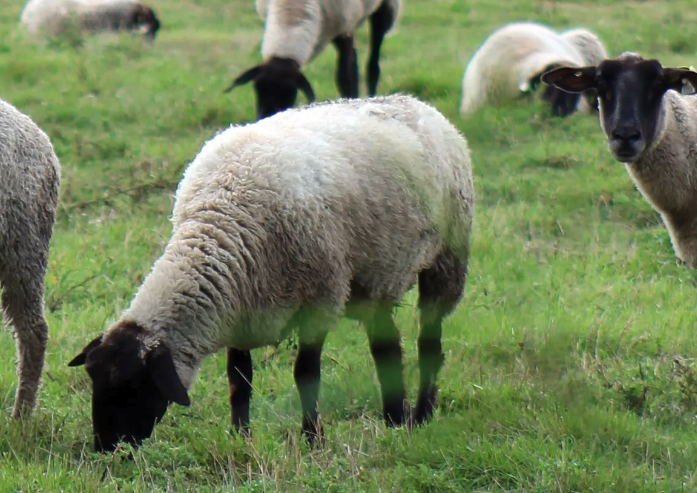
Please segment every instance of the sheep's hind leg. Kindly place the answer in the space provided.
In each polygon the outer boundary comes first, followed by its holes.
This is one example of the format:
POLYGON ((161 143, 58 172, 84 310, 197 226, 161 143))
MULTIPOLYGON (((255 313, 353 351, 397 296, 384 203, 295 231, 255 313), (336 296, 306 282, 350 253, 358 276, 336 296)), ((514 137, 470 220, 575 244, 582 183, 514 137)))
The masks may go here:
POLYGON ((385 36, 394 23, 396 15, 388 0, 384 0, 380 6, 370 17, 371 34, 370 53, 367 69, 367 76, 368 96, 375 96, 377 92, 377 87, 380 75, 380 68, 379 59, 381 46, 385 36))
POLYGON ((381 387, 383 404, 383 417, 387 426, 400 426, 406 422, 406 394, 403 376, 402 350, 400 340, 400 333, 393 320, 391 306, 379 304, 370 318, 364 320, 369 341, 371 353, 374 359, 379 382, 381 387))
POLYGON ((231 348, 227 349, 227 370, 230 392, 230 399, 232 422, 234 430, 243 434, 249 437, 249 417, 250 403, 252 392, 252 385, 253 373, 252 360, 250 351, 244 351, 231 348))
POLYGON ((44 315, 43 298, 44 289, 43 278, 47 261, 46 255, 41 254, 39 258, 25 259, 10 268, 4 267, 3 280, 2 305, 6 315, 14 327, 19 362, 18 369, 18 386, 12 416, 16 418, 30 415, 36 404, 49 333, 49 327, 44 315), (30 272, 24 267, 28 266, 37 270, 30 272))
POLYGON ((338 54, 336 74, 336 83, 342 97, 349 98, 358 98, 359 92, 358 69, 356 51, 354 45, 354 38, 350 35, 342 35, 333 39, 333 43, 337 50, 338 54))
POLYGON ((420 377, 419 395, 414 413, 414 423, 418 425, 429 419, 434 412, 437 389, 436 379, 439 371, 444 361, 441 342, 442 330, 442 321, 457 305, 463 294, 467 271, 467 263, 459 260, 448 250, 439 255, 432 267, 419 273, 418 280, 419 293, 420 331, 418 342, 420 377))
POLYGON ((302 432, 311 447, 317 440, 321 441, 324 437, 324 432, 319 422, 318 401, 321 373, 321 355, 324 342, 329 331, 337 322, 339 318, 320 309, 304 309, 298 316, 299 338, 298 350, 294 367, 294 376, 302 407, 302 432))

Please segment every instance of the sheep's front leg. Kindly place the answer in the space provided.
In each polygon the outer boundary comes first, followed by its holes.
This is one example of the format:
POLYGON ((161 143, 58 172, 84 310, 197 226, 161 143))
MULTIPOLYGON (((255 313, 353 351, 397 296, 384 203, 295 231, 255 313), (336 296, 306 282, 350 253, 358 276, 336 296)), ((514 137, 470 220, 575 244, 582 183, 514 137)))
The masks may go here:
POLYGON ((302 422, 302 431, 311 446, 316 440, 324 438, 323 431, 319 423, 318 400, 320 381, 320 362, 322 349, 327 332, 319 330, 312 330, 306 326, 300 328, 299 339, 299 346, 294 369, 294 376, 301 402, 303 415, 302 422))
POLYGON ((354 45, 354 38, 350 35, 342 35, 333 39, 333 43, 336 48, 338 53, 336 75, 336 83, 342 97, 349 98, 357 98, 359 94, 358 69, 356 51, 354 45))
POLYGON ((250 351, 244 351, 231 348, 228 348, 227 373, 229 382, 231 411, 233 428, 238 432, 249 435, 249 418, 250 402, 252 391, 252 383, 253 375, 252 360, 250 351))
POLYGON ((391 308, 387 306, 379 306, 372 317, 365 321, 366 329, 369 340, 371 353, 374 359, 382 393, 384 419, 387 426, 399 426, 405 423, 406 394, 403 376, 403 364, 399 330, 393 321, 391 308))
POLYGON ((371 15, 370 20, 371 31, 370 52, 367 69, 367 74, 368 96, 375 96, 377 92, 377 87, 380 75, 380 65, 379 61, 381 45, 387 32, 394 23, 396 15, 389 2, 385 0, 377 10, 371 15))

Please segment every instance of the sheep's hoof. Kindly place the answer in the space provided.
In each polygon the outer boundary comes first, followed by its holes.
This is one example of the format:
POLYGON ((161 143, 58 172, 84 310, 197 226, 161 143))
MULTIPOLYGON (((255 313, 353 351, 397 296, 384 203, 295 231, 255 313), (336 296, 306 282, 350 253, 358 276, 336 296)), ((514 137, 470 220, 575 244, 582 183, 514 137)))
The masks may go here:
POLYGON ((302 427, 302 432, 308 444, 312 448, 322 444, 325 439, 325 435, 323 427, 318 423, 320 422, 313 420, 304 421, 302 427))
POLYGON ((435 409, 435 390, 426 395, 420 396, 413 412, 414 420, 414 426, 419 426, 430 420, 434 413, 435 409))
POLYGON ((251 430, 248 425, 244 425, 242 426, 234 426, 232 430, 234 434, 241 436, 246 439, 250 439, 252 438, 252 434, 251 430))

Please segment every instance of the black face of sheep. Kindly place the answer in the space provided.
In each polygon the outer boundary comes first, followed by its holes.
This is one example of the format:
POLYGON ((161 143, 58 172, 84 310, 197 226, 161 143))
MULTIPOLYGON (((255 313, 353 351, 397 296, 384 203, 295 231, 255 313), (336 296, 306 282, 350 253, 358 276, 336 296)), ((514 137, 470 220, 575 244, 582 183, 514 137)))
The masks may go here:
POLYGON ((107 336, 101 336, 91 342, 70 362, 69 366, 85 365, 93 384, 92 412, 95 450, 99 452, 114 451, 120 441, 137 445, 150 436, 156 423, 163 417, 170 402, 174 402, 186 406, 190 405, 189 397, 176 372, 170 350, 162 344, 148 349, 143 342, 144 330, 135 324, 123 324, 110 332, 107 336))
POLYGON ((138 4, 134 9, 130 28, 134 31, 139 32, 143 32, 146 40, 153 42, 157 33, 161 26, 160 22, 151 8, 138 4))
POLYGON ((542 81, 564 91, 575 93, 591 90, 597 90, 600 109, 600 123, 608 139, 610 150, 618 161, 628 163, 638 160, 646 149, 650 148, 662 122, 660 117, 661 105, 664 94, 671 89, 680 92, 688 81, 693 87, 697 87, 697 73, 685 68, 665 68, 656 60, 646 60, 636 55, 603 61, 600 65, 579 68, 567 67, 558 68, 546 73, 542 77, 542 81))
POLYGON ((311 104, 316 98, 309 82, 299 70, 299 65, 293 60, 274 57, 265 63, 250 69, 237 77, 224 93, 230 92, 234 88, 247 83, 253 80, 257 99, 257 119, 259 120, 293 107, 296 101, 298 88, 304 93, 311 104))

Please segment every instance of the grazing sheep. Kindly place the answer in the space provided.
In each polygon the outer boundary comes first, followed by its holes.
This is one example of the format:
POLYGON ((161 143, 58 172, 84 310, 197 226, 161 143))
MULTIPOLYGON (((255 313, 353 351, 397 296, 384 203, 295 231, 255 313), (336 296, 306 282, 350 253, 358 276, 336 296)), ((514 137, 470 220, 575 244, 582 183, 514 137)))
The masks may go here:
POLYGON ((697 74, 687 68, 665 68, 656 60, 646 60, 636 53, 626 52, 615 59, 606 60, 595 66, 581 67, 561 67, 542 75, 542 81, 564 91, 577 93, 590 90, 597 90, 599 105, 599 123, 607 137, 610 150, 617 161, 624 163, 631 178, 641 193, 660 214, 667 228, 677 257, 692 267, 697 267, 697 97, 681 95, 687 86, 697 87, 697 74))
MULTIPOLYGON (((598 63, 607 56, 604 48, 597 36, 585 29, 574 29, 559 34, 544 25, 527 22, 507 24, 490 35, 475 53, 467 65, 463 79, 460 113, 464 117, 480 109, 484 104, 516 99, 535 90, 539 82, 541 74, 559 65, 576 66, 598 63)), ((549 88, 543 95, 544 100, 549 102, 554 115, 566 116, 578 110, 589 112, 594 105, 590 94, 587 102, 582 100, 578 94, 571 94, 549 88)))
POLYGON ((150 42, 154 41, 156 34, 160 27, 160 23, 152 9, 139 3, 135 0, 29 0, 22 12, 20 22, 31 35, 47 35, 53 37, 58 36, 75 22, 81 30, 91 32, 120 31, 128 31, 144 33, 145 38, 150 42))
POLYGON ((48 263, 49 243, 52 235, 60 183, 60 166, 48 136, 28 117, 6 102, 0 100, 0 216, 0 283, 2 287, 1 301, 5 315, 14 328, 17 348, 19 381, 12 416, 16 417, 29 416, 35 406, 44 360, 49 328, 44 315, 44 280, 48 263))
POLYGON ((324 340, 343 315, 365 323, 382 390, 384 419, 388 425, 404 424, 408 418, 399 331, 392 318, 392 310, 418 279, 421 331, 419 337, 420 391, 413 418, 416 424, 428 420, 434 409, 437 373, 444 360, 441 345, 441 323, 461 299, 467 270, 474 199, 470 158, 466 141, 445 117, 433 108, 407 95, 361 100, 343 100, 283 112, 250 125, 230 128, 208 142, 189 166, 176 192, 172 237, 132 301, 115 325, 90 343, 69 363, 72 367, 85 364, 93 383, 92 409, 96 451, 113 450, 121 437, 134 445, 148 437, 170 402, 189 406, 188 390, 203 359, 227 346, 232 422, 237 430, 247 431, 253 374, 250 350, 279 342, 291 329, 298 329, 299 347, 294 372, 303 410, 302 431, 311 443, 320 432, 317 403, 320 378, 320 357, 324 340))
POLYGON ((371 28, 371 49, 367 67, 368 96, 376 95, 380 73, 379 58, 381 45, 387 32, 391 30, 400 12, 401 0, 256 0, 256 10, 266 24, 261 47, 263 62, 238 76, 224 92, 228 92, 237 87, 253 80, 257 99, 257 118, 261 119, 292 107, 295 103, 298 89, 302 90, 309 102, 313 102, 315 98, 311 85, 299 69, 319 55, 331 41, 338 53, 336 76, 336 83, 342 98, 357 98, 359 94, 358 66, 354 41, 354 31, 369 17, 371 28))

